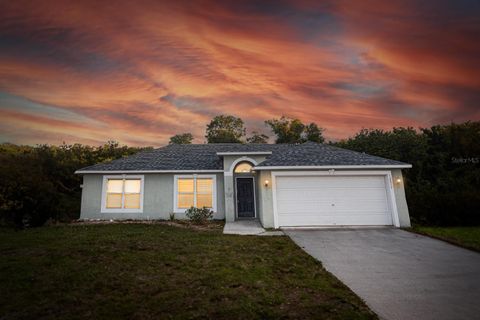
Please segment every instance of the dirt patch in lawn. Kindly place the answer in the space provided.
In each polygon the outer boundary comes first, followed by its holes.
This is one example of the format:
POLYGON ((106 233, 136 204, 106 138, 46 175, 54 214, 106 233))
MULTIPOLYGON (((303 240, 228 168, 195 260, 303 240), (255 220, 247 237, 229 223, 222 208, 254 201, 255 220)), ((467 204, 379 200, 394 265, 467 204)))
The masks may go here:
POLYGON ((50 226, 71 225, 71 226, 82 225, 100 225, 123 224, 136 224, 159 225, 165 225, 196 230, 205 230, 203 231, 212 230, 219 230, 223 229, 224 225, 224 221, 215 220, 209 221, 203 224, 195 224, 187 220, 80 220, 65 224, 50 224, 50 226))

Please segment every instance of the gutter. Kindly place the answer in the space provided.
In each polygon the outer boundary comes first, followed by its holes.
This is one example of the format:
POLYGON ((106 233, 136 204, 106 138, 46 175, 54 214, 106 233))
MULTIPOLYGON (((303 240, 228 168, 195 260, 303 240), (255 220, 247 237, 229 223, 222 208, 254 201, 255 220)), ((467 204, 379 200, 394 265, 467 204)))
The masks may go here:
POLYGON ((214 170, 81 170, 81 169, 74 172, 76 174, 131 174, 154 173, 222 173, 225 171, 216 169, 214 170))
POLYGON ((313 166, 256 166, 252 169, 257 170, 298 170, 319 169, 326 169, 324 170, 333 169, 401 169, 412 168, 412 164, 404 164, 400 165, 335 165, 313 166))

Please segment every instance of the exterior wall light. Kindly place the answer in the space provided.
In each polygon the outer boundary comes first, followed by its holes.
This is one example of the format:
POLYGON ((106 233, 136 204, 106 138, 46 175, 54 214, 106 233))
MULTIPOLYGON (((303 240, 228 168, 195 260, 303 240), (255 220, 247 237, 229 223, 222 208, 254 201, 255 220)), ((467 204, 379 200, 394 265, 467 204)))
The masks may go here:
POLYGON ((400 184, 402 182, 401 178, 397 178, 396 181, 397 184, 400 184))
POLYGON ((267 187, 269 186, 269 180, 265 180, 264 182, 264 186, 267 187))

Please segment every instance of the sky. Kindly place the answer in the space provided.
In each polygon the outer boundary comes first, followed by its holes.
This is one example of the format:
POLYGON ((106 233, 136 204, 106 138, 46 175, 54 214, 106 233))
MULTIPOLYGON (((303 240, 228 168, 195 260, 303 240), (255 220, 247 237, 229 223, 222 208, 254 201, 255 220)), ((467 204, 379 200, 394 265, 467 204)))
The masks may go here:
POLYGON ((432 1, 387 1, 383 0, 291 1, 142 1, 43 1, 0 0, 0 141, 21 144, 44 144, 78 143, 100 145, 111 139, 132 146, 160 146, 168 143, 169 137, 177 133, 192 132, 197 143, 204 143, 205 125, 217 114, 230 114, 243 118, 248 133, 254 130, 273 136, 263 121, 284 115, 324 127, 326 140, 336 140, 352 136, 362 128, 421 127, 480 119, 480 0, 432 1))

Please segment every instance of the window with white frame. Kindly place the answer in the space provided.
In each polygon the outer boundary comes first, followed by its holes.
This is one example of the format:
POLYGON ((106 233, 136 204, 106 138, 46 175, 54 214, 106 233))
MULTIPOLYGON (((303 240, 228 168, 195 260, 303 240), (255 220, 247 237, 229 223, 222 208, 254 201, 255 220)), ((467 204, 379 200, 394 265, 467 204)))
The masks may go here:
POLYGON ((142 210, 143 188, 143 176, 105 176, 103 190, 104 190, 103 199, 103 204, 102 206, 104 211, 124 211, 137 212, 142 210))
POLYGON ((175 211, 182 212, 191 207, 196 207, 200 208, 205 207, 210 208, 214 211, 216 211, 216 177, 209 175, 187 175, 185 176, 175 176, 175 211))

